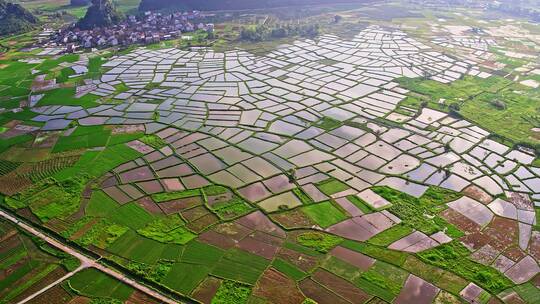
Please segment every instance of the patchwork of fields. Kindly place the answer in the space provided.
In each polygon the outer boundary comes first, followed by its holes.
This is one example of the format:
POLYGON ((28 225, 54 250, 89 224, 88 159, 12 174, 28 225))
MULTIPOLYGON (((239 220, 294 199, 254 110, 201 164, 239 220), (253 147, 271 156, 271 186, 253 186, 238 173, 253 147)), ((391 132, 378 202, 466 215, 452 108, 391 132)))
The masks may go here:
MULTIPOLYGON (((51 56, 46 49, 0 61, 0 200, 2 207, 99 256, 142 282, 190 301, 205 303, 482 303, 536 303, 540 297, 540 233, 538 222, 540 195, 540 169, 537 156, 538 132, 533 129, 539 89, 534 87, 538 68, 523 55, 524 64, 493 59, 511 57, 499 32, 492 28, 479 34, 455 25, 431 24, 433 34, 419 38, 386 22, 364 28, 350 40, 330 34, 277 47, 264 56, 237 49, 223 52, 194 47, 187 49, 142 47, 124 51, 51 56)), ((0 303, 18 302, 78 267, 77 260, 2 221, 0 303)), ((160 303, 152 297, 91 267, 79 270, 29 303, 160 303)))

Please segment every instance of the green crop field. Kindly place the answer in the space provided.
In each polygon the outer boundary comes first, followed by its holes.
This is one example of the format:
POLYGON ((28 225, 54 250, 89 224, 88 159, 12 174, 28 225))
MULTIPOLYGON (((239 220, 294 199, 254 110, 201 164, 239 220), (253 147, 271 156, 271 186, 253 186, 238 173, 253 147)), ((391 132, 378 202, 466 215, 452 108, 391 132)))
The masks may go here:
POLYGON ((295 280, 298 281, 306 277, 308 275, 307 274, 299 269, 295 266, 288 262, 280 259, 275 259, 272 264, 272 266, 282 273, 295 280))
POLYGON ((164 280, 164 284, 168 286, 185 294, 189 294, 207 275, 211 271, 207 266, 194 264, 182 263, 175 263, 170 270, 164 280))
POLYGON ((111 298, 125 301, 130 296, 133 291, 132 288, 95 269, 87 269, 78 273, 67 281, 69 287, 78 293, 92 297, 111 298))
POLYGON ((344 278, 349 281, 353 282, 357 282, 362 275, 362 271, 356 267, 338 258, 331 256, 329 256, 323 260, 321 264, 321 267, 327 270, 332 273, 344 278))
POLYGON ((338 180, 334 179, 329 179, 318 184, 318 187, 321 191, 322 192, 327 195, 331 195, 337 193, 338 193, 346 190, 350 188, 344 183, 338 180))
POLYGON ((216 247, 199 242, 195 241, 191 241, 185 248, 182 257, 182 261, 189 263, 205 265, 213 266, 219 261, 224 254, 224 251, 216 247))
POLYGON ((153 217, 141 207, 137 204, 132 202, 121 206, 115 210, 115 212, 111 213, 111 219, 119 224, 124 225, 131 228, 135 230, 140 229, 150 223, 153 219, 153 217))
POLYGON ((217 276, 250 284, 254 284, 270 262, 265 259, 243 251, 232 250, 225 253, 225 254, 221 259, 218 264, 215 265, 211 272, 213 274, 217 276))
POLYGON ((343 212, 333 205, 333 203, 329 201, 328 201, 308 206, 302 207, 302 211, 308 215, 313 221, 321 226, 321 227, 326 228, 347 218, 347 217, 343 212))
POLYGON ((88 205, 85 210, 86 215, 90 216, 101 217, 108 217, 115 209, 119 207, 117 203, 106 194, 103 191, 93 193, 88 205))

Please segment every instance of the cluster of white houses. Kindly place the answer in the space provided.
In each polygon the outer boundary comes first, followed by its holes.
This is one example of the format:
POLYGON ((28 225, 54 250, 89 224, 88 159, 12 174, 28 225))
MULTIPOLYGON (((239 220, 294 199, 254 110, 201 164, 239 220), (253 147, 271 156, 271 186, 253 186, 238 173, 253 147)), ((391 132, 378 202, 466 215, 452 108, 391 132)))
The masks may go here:
POLYGON ((146 12, 141 18, 131 15, 119 24, 110 27, 102 28, 96 28, 89 30, 83 30, 72 27, 61 30, 54 34, 50 43, 65 46, 67 52, 72 52, 78 48, 95 48, 115 46, 126 46, 134 44, 147 44, 181 37, 182 33, 191 32, 201 30, 213 32, 214 28, 213 24, 200 22, 208 15, 204 15, 197 11, 190 12, 178 12, 170 14, 164 14, 153 12, 146 12))

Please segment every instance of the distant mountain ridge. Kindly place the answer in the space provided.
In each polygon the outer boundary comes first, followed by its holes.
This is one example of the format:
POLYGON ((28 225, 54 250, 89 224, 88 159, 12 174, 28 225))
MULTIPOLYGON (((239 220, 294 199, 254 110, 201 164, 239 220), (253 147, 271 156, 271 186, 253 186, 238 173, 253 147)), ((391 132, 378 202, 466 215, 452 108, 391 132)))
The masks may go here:
POLYGON ((86 30, 91 29, 98 27, 106 27, 111 26, 121 21, 123 17, 122 14, 117 11, 113 4, 110 0, 92 0, 92 5, 88 9, 84 17, 77 22, 76 27, 86 30))
POLYGON ((0 0, 0 35, 5 35, 9 34, 22 32, 30 30, 34 28, 40 21, 31 13, 20 5, 18 4, 9 3, 3 0, 0 0))
POLYGON ((142 0, 139 6, 139 11, 170 9, 199 10, 203 11, 222 10, 260 9, 287 6, 313 5, 324 4, 349 3, 359 2, 357 3, 374 2, 367 0, 142 0))

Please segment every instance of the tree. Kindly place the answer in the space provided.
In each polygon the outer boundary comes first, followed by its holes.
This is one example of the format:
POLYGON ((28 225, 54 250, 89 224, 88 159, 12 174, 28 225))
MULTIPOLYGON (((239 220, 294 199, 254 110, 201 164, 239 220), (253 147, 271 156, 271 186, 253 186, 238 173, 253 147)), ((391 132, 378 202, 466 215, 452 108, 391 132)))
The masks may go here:
POLYGON ((456 102, 454 102, 450 104, 448 108, 449 108, 449 113, 451 117, 460 119, 464 117, 459 113, 460 109, 460 105, 456 102))
POLYGON ((430 72, 428 71, 430 70, 425 69, 427 70, 423 70, 422 72, 423 76, 422 74, 424 80, 427 80, 432 76, 430 72))
POLYGON ((278 27, 271 30, 271 36, 274 38, 283 38, 288 36, 288 31, 286 28, 282 27, 278 27))
POLYGON ((297 169, 293 168, 289 170, 288 169, 286 176, 287 174, 290 183, 293 183, 296 179, 296 170, 297 169))
POLYGON ((312 38, 318 36, 320 32, 320 26, 317 24, 307 24, 309 25, 305 25, 300 28, 300 32, 299 34, 300 36, 312 38))
POLYGON ((496 99, 492 101, 491 104, 495 107, 500 110, 505 110, 507 108, 506 103, 505 103, 502 101, 498 99, 496 99))
POLYGON ((339 23, 343 18, 343 17, 339 15, 335 15, 334 18, 334 23, 339 23))
POLYGON ((266 40, 269 36, 270 32, 268 28, 266 26, 262 25, 253 25, 242 28, 240 35, 241 40, 257 41, 261 41, 266 40))
POLYGON ((452 112, 458 112, 460 111, 460 107, 458 103, 454 102, 449 105, 449 110, 452 112))
POLYGON ((257 42, 275 38, 282 38, 292 36, 300 36, 309 38, 313 38, 319 35, 320 30, 320 26, 317 24, 277 24, 276 26, 271 28, 265 25, 252 25, 243 27, 240 33, 240 39, 245 40, 257 42))
POLYGON ((444 147, 444 151, 448 153, 449 152, 451 151, 451 147, 450 142, 446 142, 448 143, 445 143, 444 147))
POLYGON ((240 38, 243 40, 256 41, 260 41, 263 39, 262 38, 257 31, 257 30, 256 26, 250 26, 246 27, 243 27, 240 34, 240 38))

